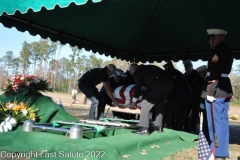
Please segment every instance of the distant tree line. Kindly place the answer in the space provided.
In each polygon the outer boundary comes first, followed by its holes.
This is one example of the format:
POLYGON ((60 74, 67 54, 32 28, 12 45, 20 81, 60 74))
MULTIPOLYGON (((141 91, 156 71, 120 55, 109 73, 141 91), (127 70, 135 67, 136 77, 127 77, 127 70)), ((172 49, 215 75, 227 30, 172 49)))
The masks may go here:
POLYGON ((77 81, 83 73, 92 68, 103 67, 110 63, 115 64, 119 69, 128 70, 129 62, 118 60, 115 58, 109 61, 105 61, 101 58, 97 58, 94 53, 89 56, 83 54, 82 50, 77 47, 71 47, 71 53, 65 57, 61 56, 61 50, 63 46, 60 42, 53 42, 48 39, 42 39, 37 42, 28 43, 25 40, 22 44, 22 48, 17 58, 12 51, 7 51, 4 56, 0 58, 0 83, 2 88, 4 88, 6 80, 11 77, 15 75, 22 74, 27 74, 34 75, 42 77, 46 77, 50 85, 50 87, 59 92, 70 92, 73 87, 77 86, 77 81))
MULTIPOLYGON (((6 80, 11 77, 15 75, 22 74, 27 74, 39 76, 44 77, 49 81, 50 87, 59 92, 70 92, 73 87, 77 86, 77 81, 88 69, 99 67, 103 67, 110 63, 115 64, 117 68, 119 68, 125 71, 128 69, 130 62, 122 61, 115 58, 105 61, 102 59, 96 57, 94 53, 89 56, 84 55, 83 51, 77 47, 71 47, 71 53, 66 57, 61 56, 61 50, 63 46, 60 42, 53 42, 48 39, 41 39, 37 42, 28 43, 25 40, 22 44, 22 48, 20 52, 17 57, 16 57, 12 51, 7 51, 3 57, 0 57, 0 80, 1 88, 4 88, 6 80)), ((240 63, 235 70, 233 69, 230 77, 233 88, 234 96, 234 100, 240 102, 240 63)), ((155 62, 151 64, 158 66, 162 68, 165 63, 164 61, 160 63, 155 62)), ((175 68, 176 68, 175 62, 174 64, 175 68)))

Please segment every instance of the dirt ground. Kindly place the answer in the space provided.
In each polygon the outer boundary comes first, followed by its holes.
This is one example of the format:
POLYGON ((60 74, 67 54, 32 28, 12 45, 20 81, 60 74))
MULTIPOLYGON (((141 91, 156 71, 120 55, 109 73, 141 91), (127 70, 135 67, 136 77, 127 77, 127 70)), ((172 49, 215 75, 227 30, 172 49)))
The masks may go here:
MULTIPOLYGON (((77 94, 77 99, 79 103, 75 104, 72 104, 71 94, 61 93, 48 93, 44 94, 54 99, 57 97, 60 97, 64 106, 65 106, 66 111, 73 115, 74 116, 79 119, 85 119, 87 118, 89 105, 85 105, 81 104, 83 101, 83 96, 81 93, 77 94)), ((230 120, 230 145, 229 150, 230 156, 229 160, 238 160, 238 157, 240 157, 240 120, 230 120)), ((182 151, 170 156, 171 157, 164 158, 164 160, 193 160, 197 159, 198 151, 198 146, 182 151)), ((240 107, 238 107, 230 106, 229 115, 237 115, 240 119, 240 107)), ((108 112, 107 117, 112 117, 111 112, 108 112)))

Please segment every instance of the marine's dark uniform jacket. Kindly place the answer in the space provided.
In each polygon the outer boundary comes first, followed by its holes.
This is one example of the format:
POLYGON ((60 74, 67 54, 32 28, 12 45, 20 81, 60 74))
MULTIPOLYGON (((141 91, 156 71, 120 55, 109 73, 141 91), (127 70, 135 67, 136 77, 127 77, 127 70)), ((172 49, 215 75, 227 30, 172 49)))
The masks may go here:
POLYGON ((145 93, 147 93, 149 89, 155 88, 156 87, 160 85, 158 84, 162 84, 167 83, 172 80, 171 76, 165 71, 158 67, 153 65, 140 65, 136 71, 134 72, 133 76, 135 80, 135 87, 134 94, 134 98, 139 98, 139 97, 141 90, 141 86, 147 87, 145 93))
POLYGON ((226 47, 226 44, 222 42, 217 45, 213 51, 212 55, 209 58, 208 63, 208 67, 207 80, 208 84, 207 89, 207 95, 210 96, 217 98, 231 97, 233 93, 232 90, 230 79, 228 78, 228 74, 230 74, 232 66, 233 60, 233 56, 231 51, 227 45, 226 47))

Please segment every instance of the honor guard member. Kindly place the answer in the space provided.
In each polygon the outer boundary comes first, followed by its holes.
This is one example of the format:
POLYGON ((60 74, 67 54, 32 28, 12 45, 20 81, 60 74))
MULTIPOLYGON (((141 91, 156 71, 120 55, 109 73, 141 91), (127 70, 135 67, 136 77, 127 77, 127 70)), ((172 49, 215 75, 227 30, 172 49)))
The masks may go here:
POLYGON ((225 43, 225 35, 228 33, 224 30, 220 29, 207 29, 208 36, 208 41, 212 49, 212 53, 208 60, 208 64, 207 81, 208 83, 206 91, 207 95, 206 104, 207 117, 208 121, 208 125, 210 140, 210 148, 212 149, 216 146, 215 155, 216 159, 221 159, 223 160, 229 157, 228 146, 229 148, 229 122, 228 118, 229 102, 233 94, 230 80, 228 76, 231 72, 233 60, 233 56, 231 51, 229 47, 225 43), (214 140, 219 142, 215 146, 214 140))
POLYGON ((186 131, 190 129, 192 133, 198 133, 199 129, 197 128, 197 124, 198 126, 200 121, 199 112, 199 95, 198 97, 199 92, 199 88, 198 75, 197 71, 193 69, 193 65, 191 60, 187 60, 183 61, 183 62, 185 70, 184 76, 185 76, 191 88, 192 88, 193 94, 189 107, 188 114, 192 113, 191 116, 191 123, 189 122, 189 118, 186 119, 185 125, 185 129, 186 131))
POLYGON ((78 86, 79 88, 88 99, 92 102, 90 108, 89 115, 88 119, 93 120, 94 120, 95 116, 95 110, 98 105, 100 108, 104 108, 102 106, 104 101, 103 100, 103 96, 99 93, 97 88, 95 86, 102 82, 103 85, 108 95, 111 99, 113 103, 114 106, 118 106, 118 102, 114 97, 112 93, 112 90, 108 82, 108 77, 109 77, 114 74, 114 75, 118 74, 116 72, 116 66, 112 64, 110 64, 103 68, 95 68, 90 70, 83 74, 83 75, 78 81, 78 86))
POLYGON ((149 114, 153 106, 155 109, 155 114, 156 116, 154 126, 155 126, 155 130, 161 133, 163 130, 162 126, 163 120, 163 115, 165 103, 167 97, 173 87, 173 84, 171 76, 166 72, 160 68, 156 66, 152 65, 143 65, 131 64, 130 68, 130 72, 133 76, 135 80, 135 84, 134 97, 131 104, 131 107, 135 107, 135 103, 138 99, 140 95, 141 90, 141 86, 147 87, 143 95, 141 103, 141 112, 140 116, 139 125, 141 127, 138 131, 132 132, 134 133, 144 135, 149 135, 149 114))
POLYGON ((203 117, 202 130, 207 140, 209 141, 209 133, 208 128, 207 117, 205 103, 206 96, 206 92, 202 93, 203 90, 207 90, 206 89, 207 80, 206 82, 207 71, 207 67, 208 66, 204 65, 199 67, 195 70, 198 72, 199 91, 198 95, 199 99, 199 101, 200 105, 199 103, 200 112, 202 113, 203 117))
POLYGON ((184 125, 185 120, 187 116, 187 112, 189 107, 189 104, 193 94, 192 90, 190 86, 185 77, 179 70, 175 69, 171 61, 169 62, 163 66, 167 72, 169 72, 172 77, 174 80, 174 82, 178 84, 182 89, 184 91, 185 97, 184 101, 182 102, 180 108, 176 110, 178 114, 176 116, 176 123, 174 127, 174 129, 178 130, 182 130, 184 125))

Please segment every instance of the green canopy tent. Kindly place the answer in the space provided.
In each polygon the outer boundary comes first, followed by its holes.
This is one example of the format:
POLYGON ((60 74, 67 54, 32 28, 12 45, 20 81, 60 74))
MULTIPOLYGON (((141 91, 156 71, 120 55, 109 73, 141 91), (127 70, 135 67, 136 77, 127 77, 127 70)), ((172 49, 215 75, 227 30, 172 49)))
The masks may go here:
POLYGON ((167 60, 182 60, 190 58, 193 60, 201 59, 206 61, 211 51, 210 47, 206 40, 207 36, 206 29, 211 28, 220 28, 228 31, 227 42, 233 51, 234 58, 240 59, 240 47, 238 38, 240 35, 240 23, 236 20, 240 12, 239 8, 240 4, 240 0, 233 0, 229 1, 223 0, 183 0, 179 1, 175 0, 153 0, 149 1, 129 0, 95 0, 91 1, 83 0, 43 0, 39 1, 27 0, 1 0, 0 5, 0 23, 9 28, 15 27, 20 31, 29 31, 30 35, 35 35, 39 34, 42 38, 49 38, 54 41, 58 40, 63 44, 68 43, 73 46, 76 45, 81 48, 109 56, 116 57, 123 60, 148 62, 167 60))

